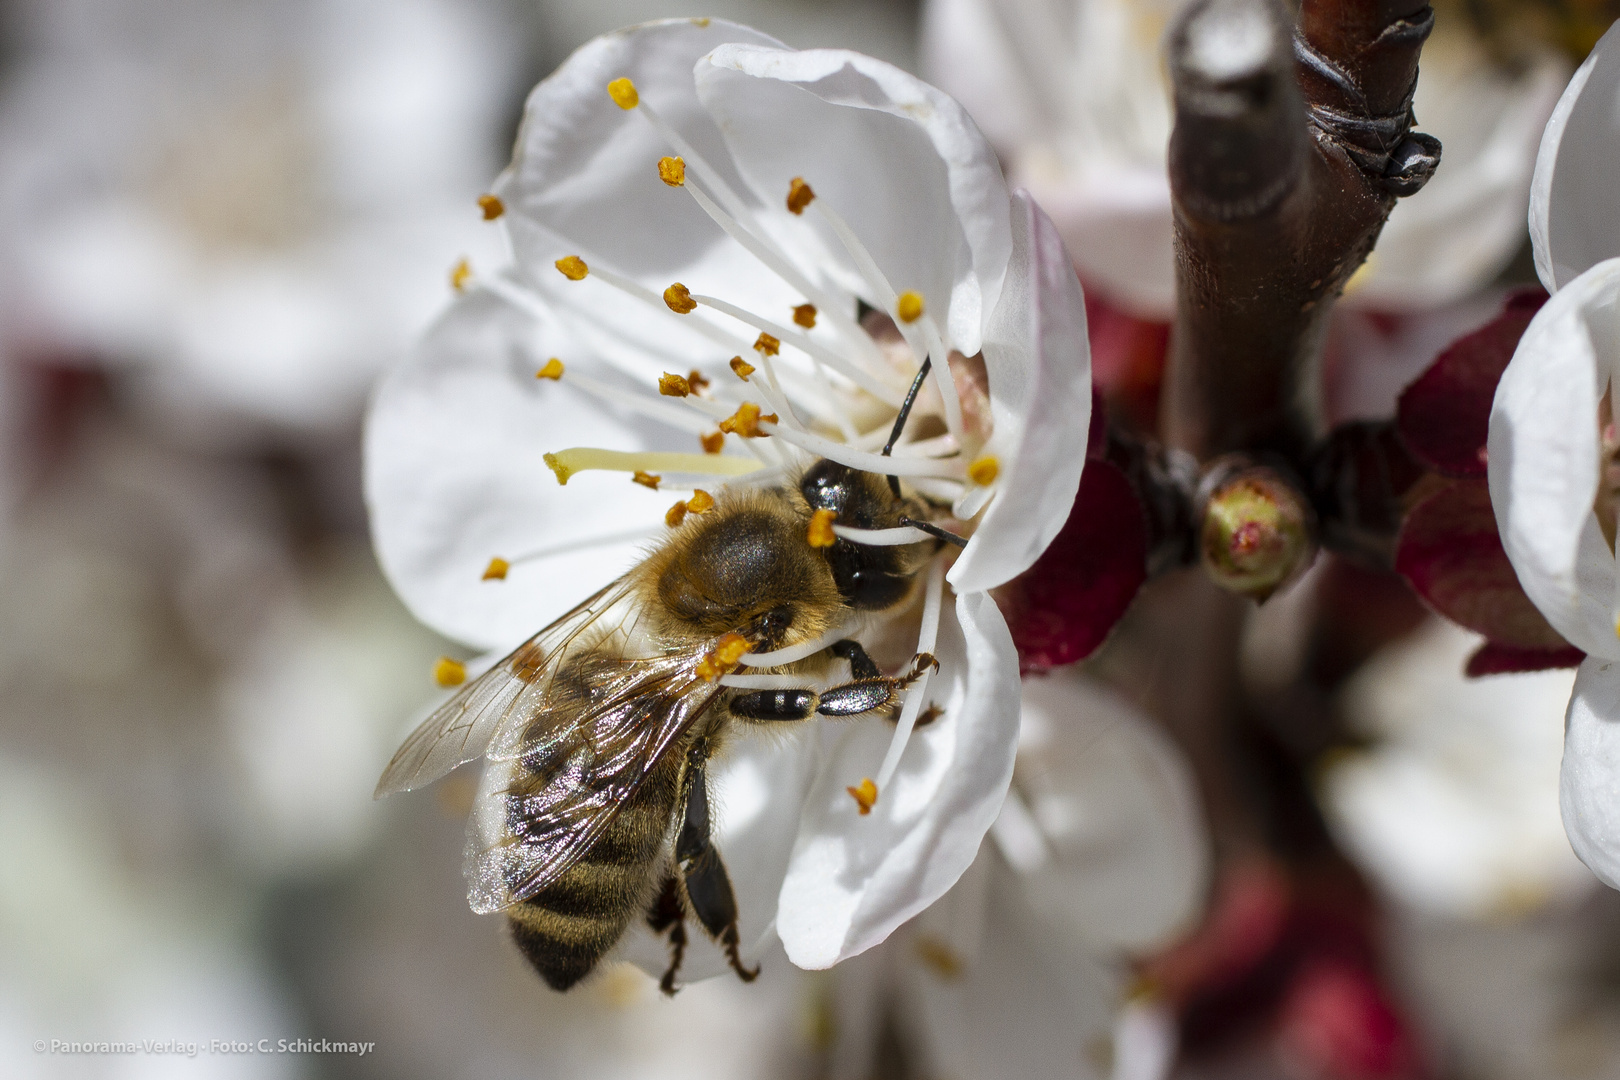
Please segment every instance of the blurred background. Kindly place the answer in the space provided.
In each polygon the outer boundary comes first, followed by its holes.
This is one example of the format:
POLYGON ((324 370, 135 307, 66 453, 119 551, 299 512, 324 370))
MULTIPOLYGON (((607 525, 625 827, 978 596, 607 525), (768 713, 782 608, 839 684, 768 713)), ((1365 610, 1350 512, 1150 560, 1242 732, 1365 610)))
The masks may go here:
MULTIPOLYGON (((795 46, 848 46, 934 78, 976 63, 938 42, 953 3, 932 5, 929 39, 916 0, 571 0, 0 0, 0 1075, 8 1077, 817 1077, 834 1075, 836 975, 774 970, 752 988, 718 979, 663 1002, 644 975, 620 967, 566 998, 548 992, 505 941, 500 921, 468 912, 459 865, 470 786, 454 779, 419 797, 371 802, 374 781, 431 688, 433 659, 458 652, 407 615, 374 565, 360 490, 359 437, 368 391, 447 301, 456 261, 498 258, 474 201, 505 161, 527 89, 592 35, 647 18, 706 13, 752 24, 795 46), (374 1042, 366 1055, 209 1052, 209 1041, 286 1038, 374 1042), (35 1051, 50 1039, 201 1042, 201 1052, 78 1056, 35 1051)), ((1573 859, 1557 819, 1556 780, 1568 672, 1465 682, 1459 672, 1476 639, 1429 616, 1411 595, 1327 564, 1245 624, 1246 678, 1256 700, 1296 710, 1280 671, 1314 670, 1340 735, 1310 748, 1322 821, 1372 889, 1388 987, 1423 1051, 1425 1074, 1457 1078, 1620 1077, 1620 902, 1573 859), (1326 609, 1351 638, 1302 646, 1297 627, 1326 609)), ((1442 303, 1439 322, 1372 307, 1337 339, 1336 415, 1377 415, 1450 338, 1488 317, 1506 286, 1531 280, 1520 211, 1500 259, 1442 303)), ((1601 5, 1528 3, 1445 9, 1509 84, 1535 65, 1512 47, 1532 35, 1559 56, 1545 108, 1612 14, 1601 5)), ((1163 324, 1098 272, 1093 327, 1126 347, 1099 346, 1099 375, 1120 412, 1150 426, 1163 324)), ((877 1001, 868 1069, 883 1078, 932 1076, 894 1006, 877 1001)), ((1131 684, 1167 602, 1145 604, 1092 666, 1098 678, 1131 684)), ((1022 134, 980 117, 1016 176, 1045 176, 1022 134)), ((1152 42, 1176 5, 1116 2, 1152 42)), ((1274 1075, 1184 1059, 1177 1076, 1274 1075)), ((1074 1065, 1074 1075, 1114 1075, 1107 1055, 1074 1065)), ((1376 1062, 1333 1075, 1381 1075, 1376 1062)), ((1031 0, 1012 9, 1084 7, 1031 0)))

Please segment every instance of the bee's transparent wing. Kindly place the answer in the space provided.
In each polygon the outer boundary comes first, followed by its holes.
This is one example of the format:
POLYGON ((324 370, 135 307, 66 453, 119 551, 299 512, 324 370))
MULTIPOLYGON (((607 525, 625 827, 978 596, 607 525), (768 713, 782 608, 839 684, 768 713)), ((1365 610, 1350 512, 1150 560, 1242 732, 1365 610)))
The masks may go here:
POLYGON ((721 688, 695 674, 703 649, 646 660, 626 660, 603 654, 570 666, 569 679, 555 679, 546 709, 564 716, 537 715, 528 734, 505 728, 498 741, 510 743, 502 754, 492 749, 469 831, 466 869, 471 907, 478 912, 498 911, 531 896, 552 882, 589 850, 689 727, 703 714, 721 688))
POLYGON ((610 584, 551 624, 459 691, 408 736, 385 769, 374 792, 374 797, 415 789, 440 778, 458 766, 482 755, 502 729, 532 730, 531 717, 540 709, 559 661, 582 632, 599 623, 629 617, 634 603, 624 578, 610 584))

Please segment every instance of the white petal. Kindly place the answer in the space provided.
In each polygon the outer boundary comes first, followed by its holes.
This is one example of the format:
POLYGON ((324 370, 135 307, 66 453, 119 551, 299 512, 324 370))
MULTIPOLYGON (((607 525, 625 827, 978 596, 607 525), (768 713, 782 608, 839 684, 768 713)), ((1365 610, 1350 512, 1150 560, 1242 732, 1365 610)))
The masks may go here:
POLYGON ((1091 374, 1083 295, 1064 246, 1047 216, 1022 192, 1013 197, 1013 253, 1000 300, 986 330, 984 350, 995 428, 985 452, 997 456, 1000 468, 999 491, 947 579, 959 593, 994 588, 1029 568, 1066 522, 1079 486, 1091 411, 1091 374))
POLYGON ((1047 857, 1020 867, 1031 904, 1055 927, 1100 948, 1144 952, 1184 928, 1203 906, 1212 858, 1192 776, 1184 757, 1163 733, 1115 693, 1073 671, 1025 681, 1017 795, 1047 843, 1047 857))
POLYGON ((1570 901, 1584 894, 1592 879, 1572 856, 1555 808, 1561 738, 1556 721, 1567 705, 1575 673, 1561 670, 1470 680, 1462 669, 1482 638, 1434 617, 1426 627, 1383 648, 1346 684, 1338 702, 1354 731, 1373 740, 1370 749, 1336 756, 1327 766, 1322 781, 1325 808, 1339 839, 1383 889, 1413 908, 1451 918, 1489 918, 1541 899, 1570 901))
POLYGON ((1547 48, 1530 54, 1522 68, 1508 69, 1492 60, 1485 45, 1469 34, 1454 31, 1435 33, 1425 45, 1414 108, 1421 129, 1438 137, 1444 146, 1444 165, 1418 194, 1399 200, 1381 232, 1366 271, 1345 298, 1348 305, 1398 311, 1447 305, 1488 285, 1513 257, 1522 243, 1533 167, 1543 128, 1569 76, 1569 64, 1562 54, 1547 48))
POLYGON ((1595 264, 1620 255, 1620 218, 1617 214, 1613 164, 1620 152, 1620 27, 1611 27, 1572 78, 1545 128, 1535 168, 1530 207, 1530 225, 1538 275, 1550 292, 1561 288, 1595 264))
POLYGON ((924 1035, 922 1050, 929 1075, 958 1077, 964 1080, 1069 1080, 1106 1078, 1111 1028, 1118 997, 1118 976, 1068 937, 1042 919, 1025 898, 1018 877, 988 848, 980 859, 989 861, 987 902, 982 909, 983 938, 974 956, 955 964, 938 950, 948 947, 925 922, 932 910, 898 938, 908 947, 902 974, 907 1010, 924 1035))
POLYGON ((1488 451, 1490 493, 1504 547, 1528 596, 1560 634, 1586 652, 1620 660, 1614 620, 1614 560, 1601 535, 1592 507, 1597 490, 1599 461, 1598 403, 1620 351, 1620 313, 1614 305, 1620 294, 1620 258, 1596 266, 1556 293, 1532 320, 1498 386, 1490 420, 1488 451))
POLYGON ((586 472, 561 488, 541 458, 544 453, 577 445, 691 450, 690 437, 637 418, 616 417, 566 384, 535 379, 534 372, 551 347, 567 353, 569 340, 556 325, 538 326, 533 317, 480 290, 471 291, 442 317, 412 356, 386 379, 372 407, 365 436, 365 483, 374 542, 384 571, 413 614, 439 632, 482 649, 515 645, 624 572, 658 530, 671 497, 631 484, 623 474, 586 472), (492 556, 506 558, 570 544, 580 545, 543 559, 513 565, 505 581, 480 580, 492 556))
POLYGON ((1560 778, 1560 805, 1565 831, 1576 854, 1605 884, 1620 889, 1620 669, 1614 662, 1590 656, 1579 668, 1565 724, 1564 754, 1560 778))
MULTIPOLYGON (((791 304, 801 302, 720 230, 683 188, 666 186, 658 176, 657 160, 677 153, 644 115, 615 105, 605 87, 616 78, 631 77, 642 100, 694 147, 735 189, 742 186, 720 134, 694 93, 692 70, 697 59, 724 42, 778 44, 765 34, 721 20, 682 19, 639 25, 598 37, 579 49, 529 95, 513 161, 494 187, 507 206, 507 219, 518 261, 533 280, 567 287, 570 299, 602 285, 599 281, 563 282, 552 263, 570 253, 620 272, 659 292, 677 279, 693 289, 784 318, 791 304), (694 278, 692 268, 700 262, 708 269, 694 278)), ((628 297, 612 296, 612 302, 629 311, 638 305, 628 297)), ((681 318, 664 312, 672 329, 681 318)))
MULTIPOLYGON (((699 94, 722 128, 740 170, 766 207, 781 207, 793 177, 801 177, 852 227, 897 292, 919 291, 956 348, 969 355, 979 350, 985 315, 995 307, 1010 251, 1006 188, 994 153, 962 108, 943 93, 889 64, 845 50, 790 51, 742 45, 719 47, 695 72, 699 94)), ((822 226, 811 209, 803 217, 814 229, 822 226)), ((842 253, 840 244, 826 236, 825 250, 842 253)))
POLYGON ((873 720, 840 729, 824 722, 818 730, 827 748, 826 763, 808 798, 779 902, 778 932, 794 964, 820 969, 868 949, 946 892, 970 865, 1005 796, 1014 760, 1019 709, 1017 655, 1002 617, 986 593, 958 596, 954 618, 942 618, 938 651, 941 668, 930 683, 930 699, 945 708, 941 718, 914 733, 898 772, 869 815, 862 817, 845 789, 877 771, 893 729, 873 720))

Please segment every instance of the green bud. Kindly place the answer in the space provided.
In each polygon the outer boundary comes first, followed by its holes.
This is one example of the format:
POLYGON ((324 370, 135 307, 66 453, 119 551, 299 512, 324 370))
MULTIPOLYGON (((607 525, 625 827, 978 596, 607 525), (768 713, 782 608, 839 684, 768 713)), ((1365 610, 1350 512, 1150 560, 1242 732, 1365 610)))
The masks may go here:
POLYGON ((1204 502, 1200 544, 1203 566, 1211 578, 1223 588, 1262 602, 1308 566, 1315 556, 1313 513, 1301 493, 1274 470, 1259 465, 1211 473, 1220 477, 1204 502))

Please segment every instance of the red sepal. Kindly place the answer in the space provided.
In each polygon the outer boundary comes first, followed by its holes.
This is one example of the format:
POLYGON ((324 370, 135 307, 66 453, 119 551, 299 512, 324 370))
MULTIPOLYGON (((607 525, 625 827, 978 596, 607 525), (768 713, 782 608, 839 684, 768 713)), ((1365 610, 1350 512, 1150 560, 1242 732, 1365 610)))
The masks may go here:
POLYGON ((1397 429, 1412 453, 1427 465, 1449 476, 1482 478, 1486 472, 1485 449, 1491 408, 1498 382, 1529 322, 1549 296, 1539 287, 1529 287, 1510 293, 1502 312, 1486 326, 1455 341, 1439 355, 1433 364, 1402 392, 1397 409, 1397 429))
POLYGON ((1063 529, 1029 570, 996 591, 996 599, 1006 617, 1025 672, 1042 671, 1083 659, 1099 646, 1129 606, 1146 578, 1147 531, 1143 509, 1123 471, 1106 461, 1094 459, 1087 462, 1075 503, 1063 529))

